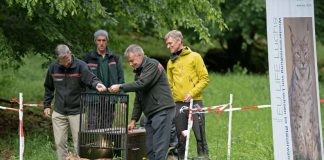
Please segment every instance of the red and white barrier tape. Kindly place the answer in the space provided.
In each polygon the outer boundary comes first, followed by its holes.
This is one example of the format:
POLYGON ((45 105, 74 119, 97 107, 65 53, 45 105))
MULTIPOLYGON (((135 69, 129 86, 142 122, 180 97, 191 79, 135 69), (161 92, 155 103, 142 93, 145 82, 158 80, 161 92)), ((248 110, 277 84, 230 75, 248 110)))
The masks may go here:
POLYGON ((43 107, 45 105, 41 104, 23 104, 23 106, 37 107, 43 107))
MULTIPOLYGON (((224 109, 230 105, 228 104, 221 104, 223 105, 212 106, 200 108, 192 108, 193 114, 202 113, 220 112, 229 112, 230 110, 231 109, 224 109)), ((244 110, 259 109, 264 108, 268 108, 272 106, 270 105, 254 105, 256 106, 251 106, 236 108, 232 108, 231 110, 233 111, 244 110)), ((185 106, 183 106, 180 110, 180 112, 183 112, 184 110, 188 110, 189 107, 185 106)), ((320 103, 324 103, 324 99, 322 99, 321 98, 320 103)))
MULTIPOLYGON (((230 105, 228 104, 221 104, 223 105, 214 106, 206 107, 200 108, 202 107, 197 108, 193 108, 192 111, 196 113, 199 112, 207 113, 211 112, 215 112, 218 111, 223 110, 228 106, 230 105)), ((181 107, 180 112, 181 114, 184 110, 188 110, 188 107, 187 106, 182 106, 184 107, 181 107)))
MULTIPOLYGON (((192 120, 191 116, 192 114, 201 113, 206 113, 217 112, 219 113, 224 112, 228 112, 242 110, 247 110, 265 108, 271 107, 271 105, 260 105, 244 107, 236 108, 224 109, 229 106, 231 105, 229 104, 221 104, 223 105, 214 106, 199 108, 190 108, 186 106, 183 106, 180 110, 181 113, 185 110, 189 110, 188 129, 187 131, 190 133, 190 130, 192 126, 192 120), (191 118, 191 123, 190 121, 191 118)), ((20 93, 19 96, 19 101, 16 99, 11 99, 10 102, 19 104, 19 109, 15 108, 0 106, 0 109, 7 110, 9 110, 19 112, 19 133, 20 137, 19 156, 20 160, 23 160, 24 148, 24 141, 23 120, 23 108, 24 106, 37 107, 42 107, 45 105, 41 104, 23 104, 23 100, 22 93, 20 93)), ((229 159, 230 151, 230 146, 229 144, 228 153, 228 157, 229 159)), ((191 136, 187 134, 187 145, 189 142, 189 136, 191 136)), ((324 99, 320 99, 320 103, 324 103, 324 99)), ((186 146, 186 152, 188 152, 188 146, 186 146)), ((187 153, 186 158, 188 155, 187 153)))
MULTIPOLYGON (((45 105, 41 104, 23 104, 23 106, 37 107, 42 107, 45 105)), ((20 104, 18 100, 13 98, 13 99, 10 100, 11 103, 15 103, 20 104)))
MULTIPOLYGON (((232 111, 245 110, 258 109, 271 107, 271 105, 259 105, 255 106, 251 106, 238 108, 233 108, 231 109, 232 111)), ((223 112, 227 112, 231 110, 230 109, 227 109, 223 110, 223 112)))
POLYGON ((6 107, 2 106, 0 106, 0 109, 7 110, 15 111, 19 112, 19 109, 15 108, 6 107))
POLYGON ((24 148, 24 138, 23 121, 23 97, 22 93, 19 93, 19 102, 17 101, 11 101, 9 102, 14 102, 19 104, 19 109, 15 108, 7 107, 0 106, 0 109, 7 110, 15 111, 19 113, 19 160, 23 160, 24 148))
MULTIPOLYGON (((225 109, 225 107, 229 106, 229 104, 225 104, 225 105, 214 106, 199 108, 194 108, 192 109, 193 113, 193 114, 202 113, 220 112, 227 112, 232 111, 245 110, 258 109, 271 107, 271 105, 261 105, 251 106, 236 108, 229 109, 225 109)), ((180 110, 180 112, 183 112, 184 110, 188 110, 188 108, 187 106, 183 106, 180 110)))

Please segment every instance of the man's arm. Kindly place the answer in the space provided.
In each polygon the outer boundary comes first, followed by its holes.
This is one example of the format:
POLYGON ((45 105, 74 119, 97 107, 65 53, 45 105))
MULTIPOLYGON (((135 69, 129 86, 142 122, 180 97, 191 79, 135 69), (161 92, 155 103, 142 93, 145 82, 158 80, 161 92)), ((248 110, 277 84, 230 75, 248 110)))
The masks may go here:
POLYGON ((121 84, 125 83, 124 76, 124 72, 123 71, 121 59, 118 57, 117 58, 117 72, 118 76, 117 74, 118 78, 118 83, 121 84))
POLYGON ((45 116, 49 116, 50 114, 51 103, 54 96, 54 90, 55 90, 52 76, 50 74, 50 69, 48 69, 48 70, 44 84, 44 90, 45 88, 44 97, 44 103, 43 101, 44 107, 44 112, 45 116))
POLYGON ((158 64, 151 63, 144 67, 140 77, 137 80, 130 83, 122 84, 123 91, 127 92, 131 92, 143 89, 148 88, 155 84, 162 72, 158 67, 158 64))
POLYGON ((195 59, 194 63, 196 72, 198 76, 198 82, 195 86, 190 92, 191 96, 193 97, 197 95, 197 94, 202 92, 202 91, 207 85, 209 81, 208 75, 208 71, 207 71, 206 67, 202 58, 198 53, 196 57, 194 57, 195 59))
POLYGON ((167 64, 167 76, 169 84, 172 94, 175 93, 173 91, 173 87, 174 83, 173 80, 173 76, 171 68, 170 69, 171 64, 171 60, 169 60, 167 64))
POLYGON ((139 100, 137 95, 135 95, 134 105, 133 109, 132 116, 131 120, 135 120, 136 122, 140 119, 142 112, 142 108, 140 106, 139 100))
POLYGON ((148 87, 151 87, 152 84, 155 84, 162 72, 162 71, 159 70, 158 66, 155 65, 151 63, 152 64, 150 64, 144 68, 141 74, 141 77, 134 81, 129 83, 119 84, 112 85, 109 89, 109 90, 111 93, 115 93, 121 91, 121 90, 127 92, 133 92, 139 90, 144 89, 148 87))
POLYGON ((134 106, 132 114, 131 122, 128 125, 128 130, 131 131, 135 128, 136 124, 136 123, 140 118, 142 114, 142 109, 140 105, 139 100, 137 95, 135 95, 134 106))
POLYGON ((106 88, 95 74, 93 74, 85 63, 82 63, 81 70, 81 81, 85 84, 89 86, 93 86, 92 87, 97 89, 100 93, 101 92, 106 90, 106 88))
POLYGON ((139 100, 137 95, 135 95, 134 105, 132 115, 131 121, 128 125, 128 130, 131 131, 135 128, 136 124, 136 122, 140 119, 142 112, 142 108, 140 106, 139 100))

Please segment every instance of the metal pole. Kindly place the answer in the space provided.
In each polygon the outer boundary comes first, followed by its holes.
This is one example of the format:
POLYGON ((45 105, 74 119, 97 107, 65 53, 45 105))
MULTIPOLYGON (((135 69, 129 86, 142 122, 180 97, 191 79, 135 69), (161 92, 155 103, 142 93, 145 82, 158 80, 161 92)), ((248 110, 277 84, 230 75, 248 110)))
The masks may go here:
POLYGON ((24 138, 23 123, 23 94, 21 93, 19 93, 19 132, 20 138, 19 143, 20 141, 19 152, 19 159, 22 160, 23 160, 24 148, 24 138))
POLYGON ((231 144, 231 132, 232 116, 232 104, 233 96, 234 95, 230 94, 230 103, 229 108, 230 106, 229 110, 230 109, 229 113, 229 117, 228 132, 228 147, 227 160, 230 160, 230 156, 231 144))
POLYGON ((188 158, 188 151, 189 145, 190 131, 192 127, 193 124, 192 113, 193 99, 191 99, 190 102, 189 112, 188 119, 188 125, 187 129, 186 142, 185 153, 184 160, 187 160, 188 158))

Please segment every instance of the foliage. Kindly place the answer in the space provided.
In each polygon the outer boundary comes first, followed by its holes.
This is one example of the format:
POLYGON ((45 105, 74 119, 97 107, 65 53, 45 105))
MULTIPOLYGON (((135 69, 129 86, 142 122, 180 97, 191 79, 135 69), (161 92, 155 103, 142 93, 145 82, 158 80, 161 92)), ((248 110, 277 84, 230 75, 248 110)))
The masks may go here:
MULTIPOLYGON (((213 57, 223 53, 226 58, 216 62, 218 59, 207 59, 207 64, 223 63, 224 59, 232 72, 234 67, 239 61, 241 66, 247 68, 249 72, 266 73, 268 69, 268 62, 266 34, 266 5, 264 0, 232 0, 222 4, 221 5, 221 9, 223 14, 224 20, 228 27, 228 30, 222 31, 210 29, 212 31, 211 35, 220 42, 224 52, 214 53, 207 56, 213 57)), ((324 42, 324 12, 324 1, 320 0, 314 0, 315 18, 316 35, 319 42, 324 42)))
POLYGON ((21 61, 20 57, 12 56, 13 55, 12 52, 13 52, 11 46, 10 48, 6 38, 3 34, 3 32, 0 27, 0 57, 3 59, 0 62, 1 69, 2 68, 8 68, 10 66, 17 68, 19 60, 20 61, 21 61), (15 63, 10 63, 13 62, 15 63))
MULTIPOLYGON (((266 16, 265 13, 265 1, 245 0, 244 1, 238 0, 234 0, 220 5, 223 12, 223 16, 226 23, 229 29, 225 32, 220 32, 217 30, 215 30, 217 37, 221 36, 223 37, 218 40, 222 41, 239 37, 243 38, 245 43, 250 44, 254 41, 254 37, 256 33, 261 35, 265 35, 266 30, 265 29, 266 22, 265 21, 266 16)), ((224 43, 226 42, 221 42, 224 43)))
POLYGON ((211 25, 217 25, 217 30, 223 30, 225 26, 224 25, 223 20, 221 16, 221 11, 219 7, 220 2, 223 2, 223 0, 206 0, 196 1, 192 0, 188 1, 176 0, 177 1, 172 0, 168 1, 141 1, 145 3, 133 2, 135 1, 129 3, 128 6, 133 6, 128 9, 133 15, 137 17, 135 20, 135 24, 143 24, 143 26, 137 27, 134 28, 145 28, 143 29, 151 28, 150 31, 152 30, 156 32, 163 33, 167 32, 169 29, 169 27, 174 28, 184 27, 185 28, 193 28, 195 32, 199 33, 200 39, 209 40, 209 31, 207 27, 211 25), (137 22, 143 22, 141 23, 136 23, 137 22), (182 5, 185 3, 187 5, 182 5), (148 27, 144 25, 149 25, 148 27), (162 32, 158 31, 162 30, 162 32))
POLYGON ((320 82, 324 82, 324 59, 320 59, 317 64, 318 68, 318 79, 320 82))
MULTIPOLYGON (((233 72, 232 73, 235 74, 241 74, 246 75, 248 72, 248 70, 240 65, 239 61, 238 63, 233 66, 233 72)), ((231 74, 231 72, 228 71, 228 74, 231 74)))
POLYGON ((323 45, 324 41, 324 1, 320 0, 314 0, 314 4, 315 20, 315 29, 318 42, 319 40, 323 45))
POLYGON ((211 34, 219 41, 224 52, 223 54, 227 55, 226 59, 227 63, 230 67, 231 71, 233 70, 233 66, 239 62, 241 66, 246 67, 249 71, 256 72, 264 72, 267 68, 266 61, 267 57, 266 52, 266 26, 265 1, 245 0, 232 0, 225 3, 221 5, 221 9, 223 13, 224 20, 229 29, 224 32, 219 32, 219 30, 212 30, 215 31, 211 34), (257 55, 261 53, 261 56, 257 55), (260 64, 258 63, 263 62, 260 64))
MULTIPOLYGON (((78 55, 83 54, 93 47, 92 35, 95 30, 102 28, 116 35, 124 34, 129 35, 129 32, 138 32, 143 34, 142 36, 162 37, 168 30, 182 27, 191 29, 199 35, 200 39, 207 41, 211 38, 207 26, 211 25, 216 26, 218 30, 222 30, 225 26, 221 15, 221 11, 219 5, 224 0, 200 0, 202 1, 166 0, 162 1, 158 0, 151 1, 145 0, 125 0, 117 1, 111 0, 105 1, 93 0, 95 1, 72 0, 68 1, 62 0, 58 0, 52 1, 48 0, 44 1, 33 0, 29 1, 21 0, 0 0, 2 4, 0 7, 0 41, 7 45, 0 45, 0 49, 5 51, 3 54, 10 57, 1 63, 3 67, 12 66, 21 60, 28 51, 33 51, 39 53, 48 58, 54 57, 53 50, 58 43, 65 43, 69 45, 74 53, 78 55)), ((131 41, 133 39, 123 39, 123 43, 131 41)), ((121 50, 119 47, 115 49, 121 50)))

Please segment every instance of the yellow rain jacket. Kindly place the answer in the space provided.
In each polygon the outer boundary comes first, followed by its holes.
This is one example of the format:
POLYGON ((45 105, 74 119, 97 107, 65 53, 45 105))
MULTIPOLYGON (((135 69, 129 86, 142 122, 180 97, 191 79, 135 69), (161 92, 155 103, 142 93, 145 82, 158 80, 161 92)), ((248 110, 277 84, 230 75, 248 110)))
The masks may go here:
POLYGON ((167 66, 167 74, 172 93, 174 98, 175 102, 182 102, 187 94, 190 93, 194 100, 202 100, 202 91, 207 85, 209 81, 208 76, 208 72, 206 68, 202 58, 200 54, 192 51, 189 47, 184 47, 179 56, 174 60, 169 59, 167 66))

